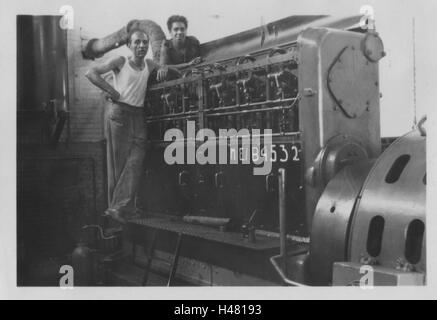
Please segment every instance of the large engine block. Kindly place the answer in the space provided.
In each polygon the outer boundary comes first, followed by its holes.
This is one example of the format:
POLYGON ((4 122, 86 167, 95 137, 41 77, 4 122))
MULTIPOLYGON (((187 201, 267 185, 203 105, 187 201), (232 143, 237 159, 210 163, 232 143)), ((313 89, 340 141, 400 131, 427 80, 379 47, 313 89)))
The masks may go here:
MULTIPOLYGON (((338 20, 322 16, 292 17, 202 45, 203 63, 163 83, 155 83, 150 86, 146 100, 148 139, 148 154, 139 200, 146 212, 168 215, 173 222, 184 216, 229 220, 229 231, 244 234, 249 229, 263 235, 279 235, 281 241, 268 249, 280 248, 281 253, 269 259, 284 282, 291 285, 351 285, 359 276, 363 265, 374 268, 381 285, 423 284, 425 270, 424 213, 425 171, 423 135, 412 133, 411 137, 421 142, 418 150, 409 139, 395 143, 381 156, 381 149, 378 62, 385 54, 382 41, 374 30, 363 30, 358 27, 359 17, 338 20), (217 141, 220 129, 236 129, 242 136, 235 151, 227 141, 225 162, 220 161, 219 144, 212 163, 196 163, 188 153, 189 145, 194 150, 202 148, 204 141, 190 138, 189 132, 210 129, 207 141, 217 141), (167 129, 180 129, 182 137, 176 149, 184 149, 184 164, 167 164, 164 158, 166 148, 175 142, 164 139, 167 129), (414 157, 412 168, 404 170, 421 186, 416 190, 403 178, 401 186, 389 181, 397 173, 405 157, 414 157), (254 175, 255 156, 268 156, 272 161, 272 170, 264 175, 254 175), (242 142, 244 138, 264 140, 271 136, 272 146, 246 150, 242 142), (398 197, 409 198, 410 213, 402 209, 398 197), (292 241, 292 250, 287 250, 287 241, 292 241), (389 203, 380 197, 393 198, 389 203), (399 239, 395 245, 390 239, 399 239)), ((267 244, 249 237, 250 245, 231 240, 234 246, 256 250, 267 244)), ((246 251, 243 259, 248 266, 244 272, 251 272, 256 254, 246 251)), ((226 236, 214 233, 214 242, 226 236)))
MULTIPOLYGON (((278 231, 278 168, 286 168, 287 233, 307 238, 316 202, 329 179, 345 165, 360 159, 378 156, 380 149, 379 122, 379 96, 377 58, 373 61, 367 57, 362 45, 377 46, 368 50, 382 50, 377 35, 326 28, 308 28, 297 39, 298 29, 288 29, 288 42, 283 39, 272 46, 253 52, 235 49, 236 41, 246 38, 240 48, 246 48, 251 39, 248 32, 220 40, 220 46, 203 45, 205 63, 184 71, 183 77, 152 85, 149 89, 146 103, 148 135, 150 154, 146 167, 143 203, 148 212, 158 212, 183 216, 187 214, 231 218, 240 223, 246 222, 254 215, 252 220, 256 228, 271 231, 278 231), (240 164, 208 164, 167 165, 162 154, 169 143, 163 140, 167 129, 178 128, 187 136, 187 121, 194 121, 196 130, 209 127, 218 137, 219 129, 272 130, 272 147, 268 150, 233 150, 240 164), (267 152, 272 160, 274 169, 266 176, 253 176, 252 165, 240 163, 256 155, 267 152), (227 46, 234 51, 234 57, 217 58, 217 53, 227 46)), ((340 21, 344 26, 351 27, 350 22, 340 21)), ((285 28, 278 22, 275 28, 285 28)), ((374 56, 383 54, 375 51, 374 56)))

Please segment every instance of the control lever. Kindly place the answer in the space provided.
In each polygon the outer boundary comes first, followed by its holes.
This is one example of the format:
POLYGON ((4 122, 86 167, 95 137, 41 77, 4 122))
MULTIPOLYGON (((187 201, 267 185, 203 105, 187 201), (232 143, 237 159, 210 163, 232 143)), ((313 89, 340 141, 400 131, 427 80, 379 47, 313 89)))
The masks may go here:
POLYGON ((210 85, 209 89, 216 92, 217 96, 219 100, 219 104, 222 106, 224 104, 223 93, 222 95, 222 90, 224 86, 224 82, 223 80, 215 84, 210 85))
POLYGON ((239 85, 243 88, 243 92, 245 96, 246 102, 249 102, 250 98, 249 87, 249 81, 250 83, 253 79, 253 75, 251 71, 249 71, 247 77, 237 80, 237 85, 239 85))
POLYGON ((294 76, 289 70, 285 69, 282 70, 278 72, 271 73, 267 75, 268 79, 271 80, 273 79, 276 86, 278 90, 277 94, 278 96, 282 96, 284 92, 283 87, 281 84, 281 82, 292 76, 294 76))
MULTIPOLYGON (((249 102, 250 98, 249 87, 248 89, 249 83, 249 82, 253 80, 253 74, 251 70, 250 70, 248 71, 247 72, 247 76, 238 80, 237 81, 237 85, 242 86, 243 88, 243 92, 245 96, 246 100, 246 102, 249 102)), ((247 61, 254 62, 256 61, 256 58, 250 55, 246 55, 239 58, 236 63, 237 66, 247 62, 247 61)))
POLYGON ((162 100, 165 106, 171 112, 169 113, 174 113, 174 106, 172 102, 171 104, 171 100, 170 98, 172 97, 172 93, 163 93, 161 96, 161 100, 162 100))
POLYGON ((257 212, 257 209, 255 209, 248 221, 248 222, 242 225, 241 230, 243 238, 250 242, 256 242, 255 229, 253 222, 253 220, 257 212))

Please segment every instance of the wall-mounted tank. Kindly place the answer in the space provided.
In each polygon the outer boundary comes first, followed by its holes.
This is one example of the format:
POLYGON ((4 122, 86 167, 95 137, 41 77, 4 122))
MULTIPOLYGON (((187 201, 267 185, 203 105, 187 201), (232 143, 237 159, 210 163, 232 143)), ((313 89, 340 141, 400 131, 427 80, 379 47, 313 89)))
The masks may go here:
POLYGON ((38 132, 42 134, 42 141, 46 140, 55 145, 61 135, 64 124, 67 120, 68 108, 68 76, 67 53, 67 35, 65 30, 61 28, 60 23, 61 16, 42 16, 21 15, 17 17, 17 109, 20 120, 26 119, 31 121, 19 121, 18 125, 19 141, 30 141, 37 142, 38 132))

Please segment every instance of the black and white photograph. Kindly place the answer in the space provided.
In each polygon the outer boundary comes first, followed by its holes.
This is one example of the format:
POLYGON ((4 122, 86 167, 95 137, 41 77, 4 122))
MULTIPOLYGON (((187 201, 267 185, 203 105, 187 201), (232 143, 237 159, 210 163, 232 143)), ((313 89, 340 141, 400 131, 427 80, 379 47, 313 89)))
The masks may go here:
MULTIPOLYGON (((5 33, 0 62, 2 71, 2 124, 8 131, 2 139, 2 235, 1 297, 32 297, 58 295, 87 297, 91 288, 111 300, 114 287, 146 293, 135 298, 148 298, 161 287, 173 287, 164 293, 186 299, 194 287, 204 287, 206 294, 196 291, 196 299, 208 298, 220 291, 222 298, 246 299, 245 292, 267 298, 314 297, 319 293, 330 299, 351 297, 349 293, 377 297, 379 290, 391 290, 392 295, 431 296, 434 245, 430 206, 435 201, 427 188, 427 171, 436 153, 426 134, 432 134, 435 83, 430 80, 436 74, 433 12, 433 1, 389 0, 317 1, 273 0, 216 0, 160 1, 126 0, 72 1, 67 0, 1 2, 2 29, 5 33)), ((256 305, 243 311, 257 315, 256 305)))

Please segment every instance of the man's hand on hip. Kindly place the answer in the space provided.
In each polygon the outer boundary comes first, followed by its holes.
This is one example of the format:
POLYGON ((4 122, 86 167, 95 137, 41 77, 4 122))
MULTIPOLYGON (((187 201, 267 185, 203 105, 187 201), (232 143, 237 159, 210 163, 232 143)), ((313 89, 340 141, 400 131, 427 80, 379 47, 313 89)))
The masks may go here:
POLYGON ((109 92, 111 93, 106 93, 106 99, 111 101, 114 102, 118 101, 120 98, 120 93, 118 91, 114 90, 114 91, 109 92))

